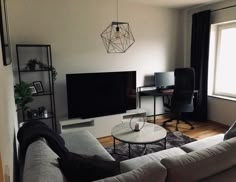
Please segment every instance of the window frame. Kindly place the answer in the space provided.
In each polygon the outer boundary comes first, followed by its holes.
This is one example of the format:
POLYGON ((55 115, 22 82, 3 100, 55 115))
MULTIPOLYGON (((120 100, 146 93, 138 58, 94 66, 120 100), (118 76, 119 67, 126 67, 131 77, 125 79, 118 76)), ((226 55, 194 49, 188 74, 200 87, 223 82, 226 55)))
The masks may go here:
MULTIPOLYGON (((215 41, 214 49, 215 53, 213 63, 214 68, 212 69, 214 70, 213 77, 212 93, 214 97, 215 96, 226 97, 235 99, 236 97, 236 93, 234 94, 217 90, 216 86, 217 78, 217 70, 220 63, 220 52, 221 44, 222 30, 230 28, 236 28, 236 21, 232 22, 229 22, 215 25, 214 32, 215 30, 215 37, 214 35, 215 41)), ((211 49, 210 51, 212 51, 211 49)))

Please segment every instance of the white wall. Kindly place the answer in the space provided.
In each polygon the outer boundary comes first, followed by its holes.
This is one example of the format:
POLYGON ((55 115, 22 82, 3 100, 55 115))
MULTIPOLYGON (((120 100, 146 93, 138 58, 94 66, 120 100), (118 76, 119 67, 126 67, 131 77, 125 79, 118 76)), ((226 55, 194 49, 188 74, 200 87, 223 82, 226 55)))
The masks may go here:
MULTIPOLYGON (((9 16, 11 31, 11 37, 13 45, 17 43, 36 43, 40 44, 47 43, 52 45, 53 63, 58 72, 56 84, 56 107, 59 118, 67 116, 67 106, 65 80, 65 73, 95 72, 137 70, 137 86, 143 85, 145 76, 153 75, 154 72, 172 70, 177 66, 181 66, 181 47, 178 46, 180 31, 179 12, 176 10, 163 8, 121 0, 119 2, 119 20, 129 22, 136 41, 132 47, 124 54, 107 54, 99 34, 113 21, 116 20, 116 0, 73 0, 67 1, 63 0, 55 1, 42 0, 38 1, 34 0, 8 0, 9 4, 9 16)), ((149 109, 152 113, 152 105, 148 104, 149 109)))
POLYGON ((16 109, 14 100, 13 83, 12 65, 7 66, 3 66, 2 56, 2 52, 0 48, 0 102, 0 152, 2 160, 3 169, 5 174, 10 175, 10 180, 13 181, 13 144, 14 134, 15 124, 17 123, 16 114, 16 109))
MULTIPOLYGON (((236 106, 236 102, 234 101, 226 100, 212 97, 208 97, 208 119, 214 121, 228 125, 231 125, 236 119, 236 111, 235 113, 236 106)), ((214 10, 225 7, 236 5, 236 1, 234 0, 229 0, 227 1, 226 1, 209 5, 196 8, 188 9, 183 11, 182 14, 184 14, 183 19, 185 23, 185 36, 183 37, 183 41, 185 45, 184 48, 184 63, 187 67, 188 66, 190 65, 190 61, 191 39, 191 28, 192 20, 191 22, 192 14, 193 14, 201 11, 211 9, 209 10, 214 10)), ((211 22, 212 24, 217 23, 234 20, 236 20, 236 7, 228 9, 212 12, 211 17, 211 22)))

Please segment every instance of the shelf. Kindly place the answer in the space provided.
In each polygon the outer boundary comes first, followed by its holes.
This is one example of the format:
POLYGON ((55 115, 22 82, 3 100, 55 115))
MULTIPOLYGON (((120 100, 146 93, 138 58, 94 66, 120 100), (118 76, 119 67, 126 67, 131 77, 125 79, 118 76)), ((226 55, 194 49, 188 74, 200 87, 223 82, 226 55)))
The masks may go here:
POLYGON ((41 72, 48 71, 52 71, 52 69, 38 69, 36 70, 20 70, 20 72, 41 72))
POLYGON ((94 126, 94 120, 92 120, 90 121, 78 123, 73 123, 65 125, 61 125, 61 130, 63 131, 64 130, 68 130, 78 128, 90 127, 94 126))
MULTIPOLYGON (((52 61, 51 46, 48 44, 16 44, 17 71, 20 84, 23 81, 29 82, 33 80, 36 81, 41 81, 45 85, 47 85, 45 92, 36 93, 35 89, 32 95, 33 99, 33 107, 38 108, 46 103, 47 103, 47 110, 50 111, 47 118, 39 116, 37 117, 27 117, 32 115, 27 115, 27 112, 21 111, 18 120, 19 122, 40 121, 40 120, 48 124, 53 130, 57 132, 56 113, 55 103, 54 90, 54 82, 55 70, 53 66, 52 61), (38 63, 35 62, 35 67, 28 65, 29 61, 34 58, 37 59, 38 63)), ((34 114, 35 116, 39 114, 34 114)), ((33 83, 32 81, 32 85, 34 85, 33 83)))
POLYGON ((31 121, 40 120, 44 120, 51 119, 55 117, 53 114, 49 114, 49 116, 47 118, 43 117, 32 118, 32 119, 26 117, 24 120, 25 121, 31 121))
POLYGON ((133 117, 146 117, 146 110, 142 109, 132 109, 134 110, 130 110, 126 112, 123 116, 123 119, 129 119, 133 117))
POLYGON ((54 94, 50 92, 41 92, 43 93, 32 94, 33 97, 41 96, 52 95, 54 94))
POLYGON ((65 120, 60 121, 61 131, 63 133, 73 132, 77 132, 81 130, 91 130, 91 129, 93 130, 95 125, 94 121, 95 120, 90 118, 86 119, 82 119, 78 118, 72 119, 66 119, 65 117, 65 120))
POLYGON ((35 48, 40 47, 51 47, 51 45, 49 44, 17 44, 16 47, 37 47, 35 48))

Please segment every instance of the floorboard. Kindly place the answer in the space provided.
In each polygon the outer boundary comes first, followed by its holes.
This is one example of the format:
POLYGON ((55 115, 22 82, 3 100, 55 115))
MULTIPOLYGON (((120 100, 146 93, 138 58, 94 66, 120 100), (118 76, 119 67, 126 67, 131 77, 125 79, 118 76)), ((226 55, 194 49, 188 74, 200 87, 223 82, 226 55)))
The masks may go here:
MULTIPOLYGON (((218 135, 216 134, 224 133, 229 127, 225 125, 221 124, 211 121, 202 122, 198 122, 194 121, 196 122, 190 122, 194 125, 194 129, 192 130, 188 129, 190 128, 189 125, 187 125, 181 122, 178 126, 179 126, 179 131, 188 136, 192 138, 194 138, 198 140, 201 139, 211 136, 218 135)), ((113 138, 110 136, 107 137, 99 138, 99 141, 104 147, 113 145, 113 138)), ((175 125, 176 121, 172 121, 172 122, 166 124, 166 129, 170 131, 175 131, 175 125)), ((157 124, 161 125, 164 119, 158 119, 156 123, 157 124)), ((150 119, 148 122, 152 122, 154 121, 150 119)))

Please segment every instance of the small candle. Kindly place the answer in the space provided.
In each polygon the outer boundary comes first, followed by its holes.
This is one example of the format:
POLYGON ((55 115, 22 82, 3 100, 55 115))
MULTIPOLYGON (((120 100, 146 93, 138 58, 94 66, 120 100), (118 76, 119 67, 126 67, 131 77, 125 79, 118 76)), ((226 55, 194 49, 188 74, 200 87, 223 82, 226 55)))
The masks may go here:
POLYGON ((135 131, 139 131, 139 123, 137 121, 135 124, 135 131))
POLYGON ((44 110, 44 118, 48 118, 48 114, 47 110, 44 110))

